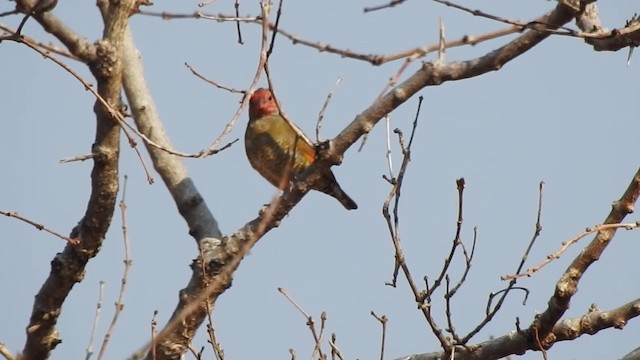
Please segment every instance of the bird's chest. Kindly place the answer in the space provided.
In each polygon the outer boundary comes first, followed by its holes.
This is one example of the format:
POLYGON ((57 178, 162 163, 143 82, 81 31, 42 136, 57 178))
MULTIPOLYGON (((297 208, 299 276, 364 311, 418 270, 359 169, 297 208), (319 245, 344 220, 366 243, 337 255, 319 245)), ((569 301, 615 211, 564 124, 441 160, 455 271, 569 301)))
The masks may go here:
POLYGON ((270 131, 259 126, 249 126, 245 134, 245 148, 247 156, 253 168, 275 186, 280 187, 290 181, 293 176, 305 169, 309 165, 297 154, 298 150, 295 135, 279 133, 276 131, 270 131))

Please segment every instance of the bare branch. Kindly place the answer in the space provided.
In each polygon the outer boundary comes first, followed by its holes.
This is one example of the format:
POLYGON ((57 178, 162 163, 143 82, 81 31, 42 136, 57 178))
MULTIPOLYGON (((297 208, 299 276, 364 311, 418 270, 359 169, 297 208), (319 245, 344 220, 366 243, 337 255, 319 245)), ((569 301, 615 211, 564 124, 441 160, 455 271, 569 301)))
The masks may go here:
MULTIPOLYGON (((625 325, 627 320, 640 315, 640 299, 634 300, 606 314, 610 316, 603 316, 603 313, 588 314, 583 317, 557 322, 568 307, 568 302, 577 289, 577 283, 590 265, 598 259, 612 239, 618 226, 613 226, 599 231, 590 244, 576 257, 557 283, 555 291, 552 297, 548 302, 549 306, 542 314, 538 315, 528 329, 515 331, 495 339, 479 344, 462 348, 456 348, 455 356, 456 360, 468 360, 480 358, 490 358, 495 359, 502 358, 511 354, 520 354, 530 349, 539 350, 546 349, 561 339, 570 340, 570 334, 593 334, 596 327, 598 331, 610 327, 620 327, 625 325), (593 323, 600 325, 594 327, 593 323)), ((605 225, 615 225, 633 210, 634 205, 640 195, 640 168, 634 176, 630 184, 620 199, 614 203, 611 211, 605 221, 605 225)), ((442 351, 426 354, 420 354, 403 357, 402 360, 415 360, 440 359, 443 355, 442 351)))
POLYGON ((245 95, 246 91, 244 90, 228 87, 221 84, 213 80, 207 78, 202 75, 190 65, 189 64, 185 62, 185 64, 184 64, 194 75, 208 83, 213 85, 219 88, 227 91, 233 93, 237 93, 245 95))
POLYGON ((1 355, 7 360, 16 360, 16 359, 4 343, 0 342, 0 355, 1 355))
POLYGON ((380 317, 380 316, 376 315, 374 311, 371 311, 371 315, 377 320, 380 322, 382 330, 381 344, 380 359, 380 360, 384 360, 384 354, 386 335, 386 325, 388 321, 388 319, 385 314, 380 317))
POLYGON ((105 354, 107 346, 115 328, 118 319, 124 308, 124 297, 128 279, 128 275, 132 264, 130 249, 130 244, 128 236, 126 216, 127 205, 126 204, 126 189, 128 176, 124 175, 122 198, 119 205, 121 213, 121 219, 122 223, 121 227, 122 231, 125 258, 123 262, 124 264, 124 270, 121 282, 118 300, 115 304, 115 311, 110 325, 106 333, 97 359, 101 360, 105 354))
POLYGON ((262 17, 265 21, 262 27, 262 35, 261 48, 258 65, 252 82, 249 88, 245 93, 240 105, 233 117, 226 125, 223 131, 209 148, 200 154, 201 157, 205 157, 216 153, 217 149, 227 135, 230 133, 243 110, 248 104, 250 98, 250 94, 252 94, 258 83, 263 70, 267 61, 267 51, 268 17, 268 13, 270 6, 264 0, 261 1, 262 17))
POLYGON ((105 282, 100 280, 99 285, 99 289, 98 300, 96 306, 96 310, 95 314, 88 346, 87 345, 85 360, 89 360, 93 353, 93 344, 98 325, 99 324, 102 307, 102 303, 104 294, 104 288, 105 282))
POLYGON ((4 215, 8 217, 17 219, 29 224, 33 226, 40 231, 44 231, 57 237, 68 242, 69 244, 73 245, 77 245, 80 241, 77 239, 67 237, 59 233, 49 229, 43 225, 35 222, 19 215, 17 212, 13 212, 3 211, 0 210, 0 215, 4 215))
POLYGON ((338 347, 337 346, 337 338, 335 333, 333 333, 331 339, 329 343, 332 349, 332 359, 336 358, 336 357, 341 360, 345 360, 345 358, 338 347))
MULTIPOLYGON (((92 151, 97 154, 94 158, 94 165, 91 177, 92 189, 84 216, 72 231, 70 237, 80 239, 80 244, 74 245, 68 244, 63 251, 57 254, 52 261, 50 274, 35 297, 33 309, 27 330, 27 337, 23 352, 24 359, 40 359, 47 358, 52 350, 62 341, 54 327, 61 312, 61 306, 74 285, 82 279, 87 262, 99 252, 113 216, 118 188, 118 169, 120 126, 113 120, 112 113, 97 99, 94 109, 97 121, 96 134, 92 151)), ((129 10, 132 8, 133 0, 125 0, 109 5, 103 39, 98 41, 96 53, 100 54, 90 64, 90 69, 98 81, 98 93, 110 106, 116 106, 119 102, 122 85, 122 75, 121 47, 123 35, 128 23, 129 10)), ((63 42, 70 39, 64 37, 66 29, 61 25, 55 29, 47 28, 48 24, 57 24, 48 13, 33 16, 50 32, 56 32, 63 42)), ((75 54, 79 55, 72 47, 77 42, 71 41, 64 44, 75 54)))
MULTIPOLYGON (((606 229, 599 230, 589 245, 576 257, 556 284, 556 288, 548 303, 548 308, 530 325, 529 332, 534 328, 540 330, 541 338, 546 339, 556 323, 568 308, 570 299, 577 291, 577 286, 579 281, 590 265, 599 259, 601 255, 610 243, 616 232, 617 227, 606 229)), ((627 189, 620 199, 613 204, 611 211, 604 221, 604 224, 619 224, 628 214, 632 213, 635 204, 640 194, 640 169, 638 169, 627 189)))
POLYGON ((443 0, 434 0, 434 1, 469 13, 475 16, 479 16, 503 23, 513 25, 523 29, 535 29, 539 31, 547 31, 556 35, 568 36, 585 39, 585 42, 593 46, 595 51, 617 51, 626 47, 636 47, 640 45, 640 22, 637 15, 628 20, 624 27, 610 31, 603 27, 597 13, 597 7, 595 1, 585 5, 584 10, 579 13, 576 19, 576 23, 582 31, 577 31, 567 27, 547 28, 545 23, 536 21, 526 22, 517 21, 494 15, 478 10, 474 10, 452 2, 443 0))
POLYGON ((338 77, 334 85, 328 94, 322 107, 319 113, 318 118, 316 125, 316 142, 320 143, 320 131, 325 112, 332 97, 340 83, 342 79, 338 77))
MULTIPOLYGON (((238 39, 238 43, 242 45, 244 42, 242 38, 242 35, 240 25, 240 21, 236 21, 236 27, 238 39)), ((234 7, 235 11, 235 15, 238 19, 240 17, 239 14, 239 8, 240 2, 239 0, 235 0, 234 7)))
POLYGON ((93 153, 88 153, 90 154, 86 154, 72 157, 64 158, 59 160, 59 163, 68 163, 78 161, 83 161, 87 160, 92 159, 97 155, 93 153))
POLYGON ((552 261, 560 258, 561 255, 573 244, 592 233, 622 228, 626 230, 630 230, 638 228, 640 226, 640 222, 633 223, 609 224, 599 225, 585 229, 585 231, 562 243, 562 246, 559 250, 552 254, 547 256, 546 259, 534 267, 530 268, 523 272, 512 275, 506 275, 501 277, 501 280, 511 280, 532 275, 548 264, 552 261))
MULTIPOLYGON (((525 292, 525 296, 523 301, 523 305, 525 304, 529 294, 529 290, 521 287, 516 287, 517 279, 513 279, 506 288, 496 292, 492 292, 489 296, 487 302, 485 314, 485 318, 461 340, 461 343, 466 344, 474 336, 479 332, 491 321, 501 308, 511 290, 518 289, 525 292), (499 294, 500 296, 495 304, 492 308, 493 301, 499 294)), ((537 214, 534 233, 517 269, 517 273, 522 269, 530 251, 532 248, 542 229, 541 220, 544 182, 540 182, 539 186, 537 214)))
MULTIPOLYGON (((50 52, 73 60, 80 61, 78 57, 68 51, 50 43, 48 44, 43 43, 25 35, 21 35, 22 39, 31 43, 47 52, 50 52)), ((2 30, 9 34, 9 39, 13 36, 17 35, 17 31, 3 24, 0 24, 0 30, 2 30)), ((1 35, 0 38, 4 38, 1 35)))
POLYGON ((366 7, 363 10, 363 12, 366 13, 385 9, 397 6, 405 2, 407 0, 390 0, 387 4, 379 5, 378 6, 366 7))
POLYGON ((553 327, 553 333, 556 342, 561 341, 573 340, 585 334, 593 335, 602 330, 610 328, 621 329, 627 324, 630 319, 640 316, 640 297, 612 310, 606 311, 601 311, 594 304, 585 315, 579 318, 566 319, 559 322, 553 327))
POLYGON ((322 312, 321 317, 321 327, 319 335, 315 327, 315 323, 313 319, 288 293, 285 288, 278 288, 278 291, 303 315, 307 321, 306 325, 308 326, 313 337, 315 345, 311 358, 314 358, 315 353, 317 352, 320 359, 326 358, 322 350, 321 345, 322 337, 324 330, 327 316, 325 312, 322 312))
MULTIPOLYGON (((348 58, 367 62, 373 65, 381 65, 385 63, 407 58, 409 57, 418 58, 425 56, 440 49, 440 44, 430 45, 405 50, 395 53, 386 55, 357 53, 347 49, 338 48, 329 44, 307 40, 280 28, 276 29, 274 24, 268 24, 269 28, 290 40, 293 44, 297 44, 309 47, 317 50, 321 52, 326 52, 338 55, 344 58, 348 58)), ((176 14, 164 12, 140 11, 139 14, 161 18, 165 20, 182 19, 205 19, 215 21, 238 21, 252 23, 261 23, 261 17, 252 16, 246 17, 238 17, 221 14, 215 15, 205 14, 198 12, 186 14, 176 14)), ((521 27, 513 26, 508 28, 477 35, 466 35, 456 40, 445 43, 445 48, 450 48, 471 45, 513 34, 522 31, 521 27)))

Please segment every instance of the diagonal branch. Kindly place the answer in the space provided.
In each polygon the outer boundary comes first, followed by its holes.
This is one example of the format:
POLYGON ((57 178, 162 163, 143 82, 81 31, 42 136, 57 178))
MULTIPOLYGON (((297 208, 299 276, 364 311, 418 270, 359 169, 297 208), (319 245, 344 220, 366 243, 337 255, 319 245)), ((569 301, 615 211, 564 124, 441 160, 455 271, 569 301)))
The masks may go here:
MULTIPOLYGON (((191 324, 201 324, 205 316, 203 304, 207 297, 213 305, 217 299, 231 284, 232 274, 239 265, 245 253, 265 234, 280 222, 311 188, 312 184, 318 180, 325 169, 340 162, 344 152, 363 135, 372 129, 381 118, 406 101, 424 87, 438 85, 446 81, 453 81, 481 75, 498 69, 508 62, 527 51, 548 37, 549 33, 530 30, 504 46, 482 57, 468 61, 449 63, 425 63, 421 69, 381 98, 355 118, 353 122, 332 142, 333 146, 320 154, 320 158, 306 171, 300 175, 300 179, 275 200, 272 211, 264 212, 238 230, 232 235, 222 240, 214 233, 192 233, 199 241, 211 280, 207 289, 203 288, 201 279, 192 278, 187 288, 193 291, 181 292, 181 299, 190 304, 182 310, 180 318, 189 319, 191 324)), ((560 2, 554 10, 538 19, 552 26, 561 26, 572 20, 576 13, 575 9, 560 2)), ((157 352, 158 359, 173 357, 187 350, 186 343, 176 347, 172 353, 161 354, 157 352)), ((191 207, 185 209, 178 205, 181 213, 201 206, 202 198, 196 193, 193 202, 185 203, 191 207)), ((145 112, 149 109, 145 106, 135 109, 139 106, 131 104, 134 111, 145 112)), ((185 183, 192 189, 191 180, 185 177, 185 183)), ((194 272, 199 268, 198 264, 193 264, 194 272)), ((139 351, 132 358, 141 356, 139 351)), ((189 334, 196 329, 189 328, 189 334)))
MULTIPOLYGON (((615 235, 617 228, 612 228, 599 231, 591 242, 569 266, 556 284, 554 293, 550 299, 546 310, 540 314, 527 330, 531 335, 535 330, 543 341, 543 346, 554 339, 545 339, 552 331, 554 326, 569 307, 570 298, 577 292, 578 282, 591 264, 598 260, 615 235)), ((629 214, 633 212, 634 206, 640 195, 640 169, 638 169, 627 189, 620 199, 613 204, 612 209, 603 224, 613 224, 620 223, 629 214)))

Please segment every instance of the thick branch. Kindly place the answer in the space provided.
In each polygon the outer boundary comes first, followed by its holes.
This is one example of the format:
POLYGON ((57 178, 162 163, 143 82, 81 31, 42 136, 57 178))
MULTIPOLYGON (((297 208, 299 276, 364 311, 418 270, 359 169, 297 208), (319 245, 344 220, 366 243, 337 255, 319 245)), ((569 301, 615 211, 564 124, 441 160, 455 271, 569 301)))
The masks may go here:
MULTIPOLYGON (((602 330, 613 328, 620 329, 631 319, 640 315, 640 299, 636 299, 613 310, 604 312, 592 309, 588 313, 581 317, 566 319, 558 323, 553 329, 552 335, 554 343, 560 341, 571 340, 586 334, 592 335, 602 330)), ((455 360, 468 360, 499 359, 512 354, 522 354, 527 350, 535 349, 528 346, 526 338, 522 333, 514 332, 502 337, 469 347, 471 351, 467 352, 460 347, 455 355, 455 360)), ((443 351, 430 353, 411 355, 396 360, 440 360, 444 355, 443 351)))
MULTIPOLYGON (((181 157, 176 156, 152 146, 145 142, 145 146, 150 155, 155 169, 161 177, 171 194, 181 214, 189 227, 189 232, 197 242, 205 238, 221 238, 222 236, 217 223, 189 175, 181 157)), ((147 85, 140 57, 131 33, 127 31, 124 44, 124 60, 127 66, 124 70, 123 84, 126 96, 138 130, 149 138, 155 143, 169 149, 173 148, 163 126, 147 85)))
POLYGON ((585 38, 585 42, 593 46, 594 50, 599 51, 617 51, 626 47, 636 47, 640 45, 640 18, 635 14, 622 28, 609 31, 603 27, 598 14, 596 2, 586 5, 582 13, 577 19, 576 23, 579 28, 586 33, 598 34, 602 37, 594 38, 585 38))
MULTIPOLYGON (((545 339, 557 322, 568 308, 571 297, 578 291, 578 282, 591 264, 598 260, 615 235, 617 229, 613 228, 599 231, 591 242, 569 266, 557 283, 553 294, 548 303, 548 308, 535 320, 527 331, 531 337, 533 332, 537 332, 540 339, 544 339, 543 346, 547 342, 553 342, 553 337, 545 339)), ((633 212, 634 206, 640 194, 640 169, 638 169, 627 189, 620 199, 613 204, 612 209, 603 224, 611 224, 620 223, 629 214, 633 212)))
MULTIPOLYGON (((73 230, 70 237, 80 240, 79 245, 67 245, 63 251, 55 256, 51 263, 51 272, 36 296, 27 332, 27 338, 23 353, 23 359, 46 359, 61 340, 55 326, 61 311, 62 304, 74 285, 83 279, 85 266, 90 259, 97 255, 110 225, 115 206, 118 189, 119 128, 109 112, 97 100, 94 107, 97 122, 95 139, 92 150, 94 165, 91 175, 92 190, 84 217, 73 230)), ((97 80, 99 94, 113 106, 118 108, 122 74, 122 66, 120 45, 128 22, 128 12, 134 0, 124 0, 116 4, 112 10, 112 15, 106 25, 105 37, 97 44, 96 61, 91 63, 90 68, 97 80)))
MULTIPOLYGON (((222 234, 216 221, 194 183, 188 175, 183 159, 144 142, 155 168, 163 180, 189 228, 189 232, 198 243, 206 263, 212 262, 218 250, 226 253, 221 241, 222 234)), ((131 34, 128 32, 125 37, 124 50, 124 61, 128 64, 124 71, 124 89, 138 129, 155 143, 171 150, 172 146, 159 118, 156 107, 147 87, 141 62, 131 34)), ((189 341, 206 316, 205 307, 197 308, 189 317, 190 321, 179 322, 174 331, 167 332, 168 335, 161 339, 156 350, 158 359, 177 358, 186 351, 189 341)), ((200 263, 194 263, 192 276, 186 288, 181 291, 179 302, 172 316, 172 320, 179 315, 188 303, 197 303, 198 295, 205 291, 202 270, 200 263)), ((230 279, 224 279, 223 284, 230 284, 230 279)), ((224 292, 228 285, 217 292, 224 292)), ((200 299, 200 304, 204 304, 204 299, 200 299)))
POLYGON ((557 323, 553 329, 554 342, 572 340, 584 334, 593 335, 604 329, 611 328, 622 329, 630 319, 634 318, 640 315, 640 298, 609 311, 602 311, 594 307, 586 314, 580 318, 566 319, 557 323))

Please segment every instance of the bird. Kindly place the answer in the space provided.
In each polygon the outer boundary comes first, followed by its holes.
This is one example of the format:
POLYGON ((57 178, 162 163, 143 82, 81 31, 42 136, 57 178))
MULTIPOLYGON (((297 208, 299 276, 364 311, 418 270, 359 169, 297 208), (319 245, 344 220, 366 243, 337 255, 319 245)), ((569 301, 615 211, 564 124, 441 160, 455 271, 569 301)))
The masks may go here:
MULTIPOLYGON (((252 167, 263 177, 274 186, 281 190, 286 189, 294 178, 312 165, 316 159, 317 155, 315 147, 302 132, 284 118, 281 114, 270 89, 259 88, 252 95, 249 101, 249 119, 245 134, 245 149, 247 157, 252 167)), ((341 188, 331 170, 327 169, 312 188, 334 197, 348 210, 357 209, 357 205, 341 188)))

